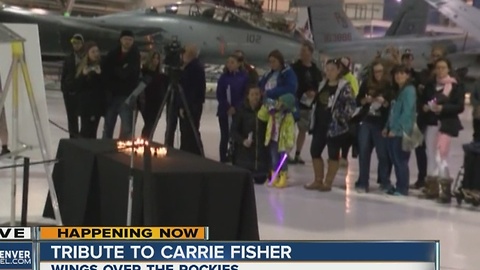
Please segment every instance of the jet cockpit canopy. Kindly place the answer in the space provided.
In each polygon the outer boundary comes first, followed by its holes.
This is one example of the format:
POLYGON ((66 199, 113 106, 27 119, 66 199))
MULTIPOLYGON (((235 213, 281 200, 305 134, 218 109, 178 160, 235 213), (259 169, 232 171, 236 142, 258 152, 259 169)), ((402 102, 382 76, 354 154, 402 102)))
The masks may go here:
MULTIPOLYGON (((199 3, 187 3, 171 4, 163 6, 163 12, 169 14, 173 14, 192 17, 200 17, 228 24, 241 24, 248 25, 268 31, 272 31, 278 34, 289 34, 289 32, 278 29, 265 20, 261 14, 249 10, 236 8, 232 8, 215 5, 210 3, 201 2, 199 3)), ((161 13, 162 9, 159 9, 161 13)))

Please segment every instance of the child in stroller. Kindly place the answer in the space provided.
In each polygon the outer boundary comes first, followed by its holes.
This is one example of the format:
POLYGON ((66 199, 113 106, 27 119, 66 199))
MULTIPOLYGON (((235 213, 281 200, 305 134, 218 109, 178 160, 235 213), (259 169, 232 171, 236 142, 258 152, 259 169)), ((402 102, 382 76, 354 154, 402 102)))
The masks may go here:
POLYGON ((232 164, 250 170, 252 174, 254 182, 258 184, 263 184, 268 180, 270 170, 268 149, 265 145, 266 123, 259 120, 257 115, 262 105, 262 98, 260 89, 257 87, 249 87, 245 103, 240 106, 235 114, 233 119, 230 133, 234 146, 232 164))
POLYGON ((458 204, 461 204, 464 199, 466 203, 470 203, 474 206, 480 206, 480 169, 478 165, 480 162, 480 143, 471 143, 463 145, 464 152, 465 152, 463 168, 463 178, 461 182, 462 183, 458 183, 462 175, 459 175, 454 186, 454 194, 457 200, 458 204))

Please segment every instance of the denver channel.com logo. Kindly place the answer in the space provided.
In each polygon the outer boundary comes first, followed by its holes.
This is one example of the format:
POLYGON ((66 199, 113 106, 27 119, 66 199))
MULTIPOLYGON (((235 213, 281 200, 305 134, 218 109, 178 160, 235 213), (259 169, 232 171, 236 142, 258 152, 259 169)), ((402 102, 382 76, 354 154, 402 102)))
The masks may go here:
POLYGON ((17 227, 0 227, 0 268, 3 269, 13 268, 18 269, 24 269, 20 266, 26 266, 25 268, 31 268, 27 266, 32 266, 32 255, 31 232, 32 232, 31 228, 17 227))

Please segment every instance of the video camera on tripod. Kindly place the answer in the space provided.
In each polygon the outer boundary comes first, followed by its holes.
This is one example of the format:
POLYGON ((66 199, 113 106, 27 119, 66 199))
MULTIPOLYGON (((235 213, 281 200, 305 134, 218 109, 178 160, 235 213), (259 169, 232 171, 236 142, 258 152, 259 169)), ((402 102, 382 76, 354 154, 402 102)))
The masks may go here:
POLYGON ((183 63, 182 56, 183 52, 184 54, 184 50, 181 44, 176 37, 173 37, 171 42, 164 47, 164 51, 165 55, 164 64, 166 68, 166 72, 168 76, 169 76, 171 80, 177 81, 183 63))
MULTIPOLYGON (((195 140, 201 156, 204 156, 203 147, 198 130, 195 126, 185 94, 180 82, 182 71, 183 61, 182 56, 185 51, 181 44, 176 37, 173 37, 171 42, 164 47, 164 53, 165 57, 164 61, 165 71, 169 80, 167 91, 161 104, 155 121, 152 130, 156 129, 158 122, 167 103, 175 105, 177 96, 185 115, 184 116, 188 121, 192 130, 194 131, 195 140)), ((169 134, 172 129, 170 121, 167 121, 166 134, 169 134)), ((167 107, 167 115, 174 114, 172 110, 177 109, 172 106, 167 107)), ((165 138, 165 145, 172 147, 174 145, 168 145, 167 136, 165 138)), ((149 138, 150 142, 153 138, 154 132, 152 132, 149 138)), ((177 119, 175 119, 176 124, 177 119)))

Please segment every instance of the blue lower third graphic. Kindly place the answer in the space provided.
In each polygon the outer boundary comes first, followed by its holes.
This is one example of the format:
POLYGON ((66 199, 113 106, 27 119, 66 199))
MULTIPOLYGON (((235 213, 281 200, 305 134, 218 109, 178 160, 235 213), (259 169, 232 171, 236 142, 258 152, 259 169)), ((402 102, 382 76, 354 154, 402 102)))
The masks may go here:
POLYGON ((17 242, 2 242, 0 245, 0 270, 13 269, 32 269, 33 262, 32 259, 32 243, 28 243, 24 242, 21 243, 17 242))

